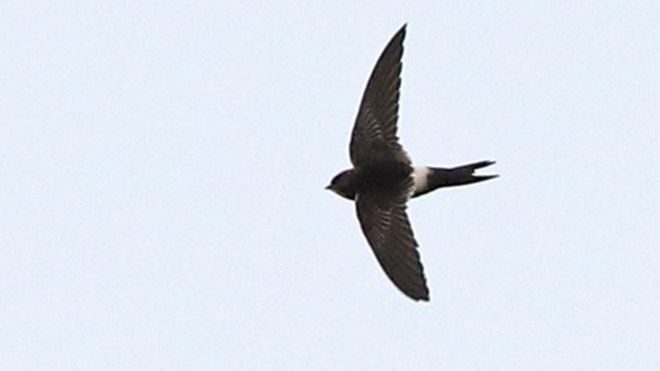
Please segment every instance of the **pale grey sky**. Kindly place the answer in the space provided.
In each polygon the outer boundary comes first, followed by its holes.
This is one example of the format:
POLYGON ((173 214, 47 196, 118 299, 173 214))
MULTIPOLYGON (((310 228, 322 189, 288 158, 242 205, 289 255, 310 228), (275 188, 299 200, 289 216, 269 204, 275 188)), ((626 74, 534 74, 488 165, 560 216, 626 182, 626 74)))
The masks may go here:
POLYGON ((651 1, 620 1, 344 2, 211 2, 4 1, 0 5, 0 359, 2 369, 210 370, 437 369, 456 370, 660 370, 660 37, 660 3, 651 1), (398 292, 383 274, 360 231, 352 204, 322 189, 332 176, 348 165, 348 139, 363 87, 382 48, 405 21, 409 24, 405 46, 400 125, 401 141, 416 163, 446 167, 489 158, 499 162, 488 170, 502 175, 495 181, 437 192, 411 202, 409 210, 431 289, 431 303, 415 303, 398 292))

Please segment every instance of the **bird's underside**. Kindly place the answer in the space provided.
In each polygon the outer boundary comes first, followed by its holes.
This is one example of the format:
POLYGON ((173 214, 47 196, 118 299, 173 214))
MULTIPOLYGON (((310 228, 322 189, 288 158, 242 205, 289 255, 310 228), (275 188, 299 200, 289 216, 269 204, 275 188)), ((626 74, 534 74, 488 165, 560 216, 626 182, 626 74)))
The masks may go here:
MULTIPOLYGON (((410 175, 393 182, 386 190, 379 187, 367 188, 357 194, 356 201, 357 214, 362 230, 378 261, 390 280, 404 293, 415 300, 429 300, 429 292, 413 232, 406 211, 406 202, 412 193, 414 184, 410 175)), ((352 134, 349 150, 351 159, 355 168, 366 167, 375 163, 397 163, 410 168, 411 161, 399 142, 397 135, 397 127, 402 64, 403 44, 406 29, 404 25, 389 42, 376 64, 365 89, 352 134)))
POLYGON ((333 178, 328 188, 342 196, 355 201, 357 214, 362 230, 380 265, 392 282, 406 295, 415 300, 429 300, 429 293, 415 238, 406 211, 406 203, 410 198, 424 194, 441 187, 468 184, 489 179, 495 176, 474 176, 474 170, 494 163, 485 161, 453 168, 413 168, 409 157, 399 142, 397 135, 401 62, 406 28, 405 24, 392 38, 380 56, 369 79, 363 95, 352 133, 349 150, 354 168, 342 172, 333 178))

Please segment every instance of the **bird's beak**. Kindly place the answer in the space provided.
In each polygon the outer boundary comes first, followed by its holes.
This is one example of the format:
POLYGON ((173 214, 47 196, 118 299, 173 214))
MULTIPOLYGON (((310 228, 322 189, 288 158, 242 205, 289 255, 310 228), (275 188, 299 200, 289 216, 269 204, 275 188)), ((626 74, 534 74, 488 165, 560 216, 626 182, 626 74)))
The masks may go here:
POLYGON ((332 190, 331 185, 326 186, 324 189, 327 190, 331 190, 331 188, 332 190))

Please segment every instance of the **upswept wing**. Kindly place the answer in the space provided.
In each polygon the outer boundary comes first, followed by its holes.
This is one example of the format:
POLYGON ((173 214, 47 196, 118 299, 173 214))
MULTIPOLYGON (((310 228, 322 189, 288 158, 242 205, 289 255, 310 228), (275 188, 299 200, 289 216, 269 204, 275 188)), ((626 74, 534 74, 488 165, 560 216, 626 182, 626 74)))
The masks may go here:
POLYGON ((410 164, 410 159, 400 144, 397 135, 397 126, 401 80, 400 75, 402 68, 401 58, 403 54, 403 42, 406 30, 406 24, 392 38, 380 56, 370 77, 364 92, 352 134, 349 149, 351 161, 356 167, 370 162, 395 161, 410 164))

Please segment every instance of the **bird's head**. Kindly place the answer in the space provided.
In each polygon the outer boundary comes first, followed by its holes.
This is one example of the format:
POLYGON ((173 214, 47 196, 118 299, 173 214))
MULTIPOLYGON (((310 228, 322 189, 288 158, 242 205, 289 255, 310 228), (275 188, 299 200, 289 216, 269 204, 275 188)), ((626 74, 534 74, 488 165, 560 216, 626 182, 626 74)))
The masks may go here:
POLYGON ((353 183, 353 170, 351 169, 349 170, 345 170, 336 175, 331 181, 329 185, 324 188, 330 190, 341 196, 350 200, 355 200, 355 189, 353 183))

